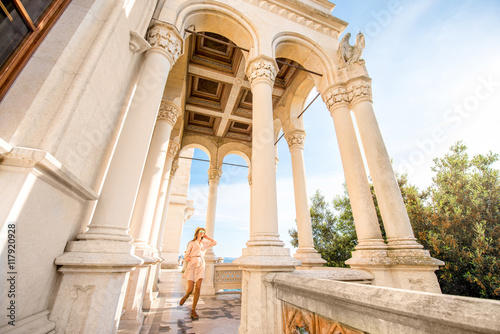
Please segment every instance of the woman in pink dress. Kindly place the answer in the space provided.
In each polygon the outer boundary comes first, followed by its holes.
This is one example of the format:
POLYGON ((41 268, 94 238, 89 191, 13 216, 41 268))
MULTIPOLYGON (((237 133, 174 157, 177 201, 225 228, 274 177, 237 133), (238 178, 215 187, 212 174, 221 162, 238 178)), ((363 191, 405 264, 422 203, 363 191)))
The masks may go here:
POLYGON ((207 249, 217 244, 217 242, 208 236, 207 236, 204 228, 198 227, 195 232, 193 240, 188 243, 184 259, 188 264, 185 272, 183 276, 188 282, 188 288, 185 295, 182 298, 179 303, 182 306, 193 291, 194 286, 196 285, 193 301, 191 315, 192 318, 197 319, 198 316, 195 310, 199 299, 201 287, 205 272, 205 262, 204 257, 207 249))

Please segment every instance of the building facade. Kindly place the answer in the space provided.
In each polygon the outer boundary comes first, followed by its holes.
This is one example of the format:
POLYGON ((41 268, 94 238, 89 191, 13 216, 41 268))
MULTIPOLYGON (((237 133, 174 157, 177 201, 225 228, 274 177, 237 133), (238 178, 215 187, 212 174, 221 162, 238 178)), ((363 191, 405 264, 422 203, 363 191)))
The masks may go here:
MULTIPOLYGON (((359 34, 353 46, 347 38, 339 39, 347 23, 331 15, 335 5, 325 0, 77 0, 59 2, 50 31, 43 30, 39 19, 34 31, 45 31, 21 71, 10 72, 0 103, 0 214, 2 249, 2 268, 13 266, 2 274, 2 292, 15 288, 15 298, 1 298, 0 307, 3 311, 15 304, 15 329, 7 316, 0 319, 0 331, 43 333, 115 333, 120 325, 137 330, 141 325, 144 313, 154 299, 159 269, 176 267, 183 222, 192 215, 192 206, 186 197, 190 166, 189 158, 196 147, 205 151, 210 158, 207 233, 213 235, 218 186, 223 158, 230 153, 242 156, 248 164, 251 193, 250 237, 237 264, 243 272, 241 333, 273 333, 284 328, 273 317, 281 318, 282 308, 275 305, 269 274, 284 275, 321 266, 324 262, 314 249, 305 182, 303 154, 305 131, 300 116, 309 93, 315 86, 331 113, 339 145, 359 243, 348 264, 354 269, 370 274, 373 286, 441 293, 434 272, 442 262, 433 258, 416 242, 373 110, 370 78, 361 57, 365 39, 359 34), (275 140, 282 129, 291 150, 299 242, 296 254, 290 254, 278 236, 275 166, 275 140), (382 239, 361 154, 365 155, 381 209, 387 240, 382 239), (364 153, 360 149, 350 111, 355 115, 364 153), (10 239, 15 242, 15 260, 8 259, 10 239)), ((208 278, 203 292, 216 293, 208 278)), ((214 253, 206 256, 213 275, 214 253)), ((8 57, 3 66, 13 67, 8 57)))

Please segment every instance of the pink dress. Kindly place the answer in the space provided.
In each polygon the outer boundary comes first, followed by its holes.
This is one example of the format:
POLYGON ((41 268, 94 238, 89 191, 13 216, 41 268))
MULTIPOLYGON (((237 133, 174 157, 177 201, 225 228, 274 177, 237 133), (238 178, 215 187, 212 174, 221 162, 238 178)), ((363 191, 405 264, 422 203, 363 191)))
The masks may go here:
POLYGON ((188 243, 186 252, 185 257, 189 259, 187 268, 183 276, 184 279, 189 280, 196 282, 200 279, 204 279, 205 269, 205 262, 204 257, 207 249, 217 244, 215 240, 212 242, 204 238, 201 242, 201 246, 196 240, 188 243))

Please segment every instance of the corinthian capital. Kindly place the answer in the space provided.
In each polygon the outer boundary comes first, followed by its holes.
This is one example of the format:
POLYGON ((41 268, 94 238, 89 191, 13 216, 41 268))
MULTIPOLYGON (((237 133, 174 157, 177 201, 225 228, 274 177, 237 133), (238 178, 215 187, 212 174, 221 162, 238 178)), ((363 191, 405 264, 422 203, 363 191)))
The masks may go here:
POLYGON ((169 123, 173 126, 174 126, 180 113, 180 108, 170 101, 162 100, 160 106, 157 118, 157 121, 165 121, 169 123))
POLYGON ((214 181, 218 183, 220 180, 221 174, 222 176, 222 172, 220 169, 216 168, 211 168, 208 170, 209 182, 213 182, 214 181))
POLYGON ((351 103, 355 103, 362 100, 367 100, 372 101, 372 95, 371 84, 369 79, 365 80, 356 80, 352 82, 348 83, 347 90, 348 96, 351 103))
POLYGON ((304 147, 305 139, 306 135, 305 131, 301 130, 294 130, 285 134, 285 139, 286 139, 290 149, 297 147, 303 149, 304 147))
POLYGON ((324 97, 328 110, 331 112, 336 108, 343 105, 348 106, 350 101, 347 89, 344 85, 337 85, 327 90, 324 97))
POLYGON ((174 140, 170 140, 167 153, 167 156, 172 158, 175 157, 178 151, 180 146, 179 143, 175 142, 174 140))
POLYGON ((268 78, 273 84, 277 74, 277 67, 275 62, 273 59, 266 57, 259 57, 259 58, 252 60, 247 69, 246 74, 251 85, 254 80, 261 78, 268 78))
POLYGON ((170 25, 160 21, 155 21, 150 27, 147 34, 147 40, 152 48, 159 48, 165 51, 166 55, 171 58, 172 65, 174 64, 181 54, 182 50, 182 39, 176 31, 174 27, 170 25))

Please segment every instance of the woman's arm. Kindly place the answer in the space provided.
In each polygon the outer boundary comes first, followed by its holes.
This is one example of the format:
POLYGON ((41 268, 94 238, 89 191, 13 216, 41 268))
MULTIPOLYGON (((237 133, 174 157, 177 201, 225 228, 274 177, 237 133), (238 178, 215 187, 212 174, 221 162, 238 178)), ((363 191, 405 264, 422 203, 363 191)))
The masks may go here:
POLYGON ((192 248, 192 242, 190 241, 187 246, 187 250, 185 252, 184 260, 188 262, 190 261, 190 255, 192 248))
POLYGON ((216 241, 207 235, 205 235, 204 238, 205 239, 209 241, 210 242, 209 244, 205 243, 205 249, 216 245, 217 243, 216 241))

